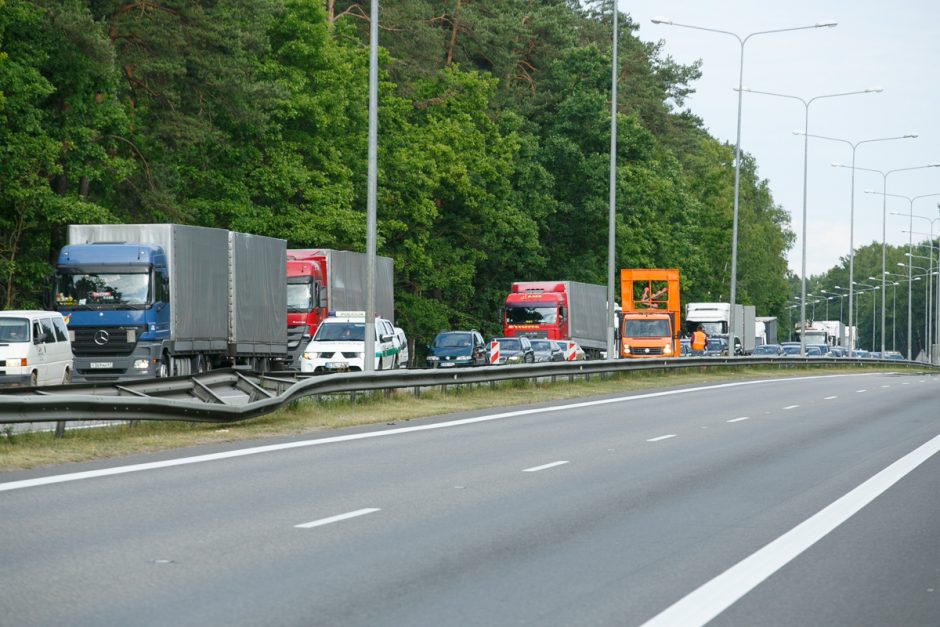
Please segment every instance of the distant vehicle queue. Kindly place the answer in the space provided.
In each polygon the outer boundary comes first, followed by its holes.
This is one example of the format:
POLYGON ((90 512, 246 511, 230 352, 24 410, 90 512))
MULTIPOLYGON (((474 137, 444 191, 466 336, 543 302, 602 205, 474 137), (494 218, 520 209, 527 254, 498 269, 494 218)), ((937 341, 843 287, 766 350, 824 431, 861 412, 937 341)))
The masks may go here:
MULTIPOLYGON (((364 370, 366 254, 328 249, 287 249, 285 240, 217 229, 169 224, 69 225, 67 245, 60 251, 54 276, 44 293, 45 312, 2 312, 0 385, 30 385, 186 375, 221 367, 242 367, 260 371, 287 368, 315 374, 364 370)), ((425 367, 436 368, 518 364, 607 358, 608 309, 606 286, 562 280, 512 283, 502 309, 502 334, 488 340, 476 329, 441 331, 426 348, 425 367)), ((615 338, 618 358, 674 358, 692 356, 726 356, 730 354, 781 357, 800 355, 800 342, 777 342, 777 318, 755 316, 754 306, 724 303, 686 303, 684 321, 680 320, 679 269, 622 269, 620 305, 616 305, 615 338), (691 340, 696 332, 705 336, 697 349, 691 340)), ((385 370, 418 365, 404 329, 394 325, 393 260, 376 256, 375 335, 374 370, 385 370)), ((852 344, 855 357, 883 357, 857 349, 856 330, 837 321, 811 321, 793 331, 803 337, 806 356, 846 357, 852 344)), ((899 352, 885 352, 884 359, 903 359, 899 352)))

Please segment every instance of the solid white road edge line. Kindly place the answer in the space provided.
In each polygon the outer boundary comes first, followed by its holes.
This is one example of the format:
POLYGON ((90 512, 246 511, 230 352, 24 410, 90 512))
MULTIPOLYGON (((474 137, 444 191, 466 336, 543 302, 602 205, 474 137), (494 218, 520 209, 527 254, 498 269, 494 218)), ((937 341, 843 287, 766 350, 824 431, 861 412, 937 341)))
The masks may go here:
POLYGON ((295 528, 307 529, 322 526, 341 521, 381 511, 380 508, 366 508, 358 510, 301 524, 294 525, 295 528))
POLYGON ((550 463, 539 466, 528 468, 523 470, 523 472, 536 472, 547 469, 563 465, 570 463, 569 461, 558 461, 556 462, 550 463))
POLYGON ((170 467, 228 459, 257 454, 364 439, 397 435, 414 432, 454 427, 540 413, 545 413, 654 398, 753 385, 773 383, 786 383, 818 379, 884 375, 889 373, 860 373, 862 374, 825 375, 735 382, 673 390, 539 408, 527 409, 437 423, 361 433, 261 446, 203 455, 57 475, 0 483, 0 492, 19 489, 170 467))
POLYGON ((851 517, 940 450, 940 434, 892 464, 805 521, 700 587, 645 623, 642 627, 705 625, 762 582, 851 517))
POLYGON ((673 438, 678 436, 675 434, 668 434, 662 436, 656 437, 646 440, 648 442, 657 442, 668 439, 673 438))

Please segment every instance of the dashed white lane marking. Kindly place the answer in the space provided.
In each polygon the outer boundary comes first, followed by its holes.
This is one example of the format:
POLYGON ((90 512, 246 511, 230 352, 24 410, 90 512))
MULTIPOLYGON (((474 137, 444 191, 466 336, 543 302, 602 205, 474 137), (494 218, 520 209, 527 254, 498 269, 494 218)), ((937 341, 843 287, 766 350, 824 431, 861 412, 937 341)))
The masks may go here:
POLYGON ((676 437, 678 436, 675 434, 668 434, 666 435, 656 437, 646 440, 648 442, 657 442, 665 440, 676 437))
POLYGON ((555 462, 546 464, 539 466, 528 468, 523 470, 523 472, 536 472, 547 469, 563 465, 570 463, 569 461, 557 461, 555 462))
POLYGON ((838 398, 838 396, 832 395, 834 396, 829 396, 824 398, 824 400, 833 400, 838 398))
POLYGON ((929 441, 884 469, 848 493, 792 529, 684 597, 645 623, 641 627, 692 626, 705 625, 765 580, 835 529, 915 469, 940 451, 940 435, 929 441))
POLYGON ((881 388, 889 388, 892 386, 888 385, 882 385, 881 388))
POLYGON ((785 410, 789 410, 794 409, 799 407, 799 405, 790 405, 783 408, 785 410))
POLYGON ((751 419, 748 417, 740 417, 738 418, 730 419, 725 422, 731 423, 734 423, 743 421, 751 419))
POLYGON ((307 529, 326 525, 362 516, 380 511, 380 508, 365 508, 362 509, 346 513, 313 521, 301 524, 295 525, 295 528, 307 529))
POLYGON ((867 392, 867 389, 860 389, 855 391, 857 392, 855 393, 863 393, 867 392))

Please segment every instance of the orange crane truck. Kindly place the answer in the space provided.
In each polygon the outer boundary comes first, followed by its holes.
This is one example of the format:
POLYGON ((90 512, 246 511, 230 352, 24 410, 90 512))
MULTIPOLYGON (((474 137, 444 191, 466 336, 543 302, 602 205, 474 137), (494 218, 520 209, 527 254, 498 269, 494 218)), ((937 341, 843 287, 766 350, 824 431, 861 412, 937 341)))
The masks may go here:
POLYGON ((622 314, 620 330, 620 358, 679 357, 680 308, 679 269, 621 269, 621 300, 622 314))

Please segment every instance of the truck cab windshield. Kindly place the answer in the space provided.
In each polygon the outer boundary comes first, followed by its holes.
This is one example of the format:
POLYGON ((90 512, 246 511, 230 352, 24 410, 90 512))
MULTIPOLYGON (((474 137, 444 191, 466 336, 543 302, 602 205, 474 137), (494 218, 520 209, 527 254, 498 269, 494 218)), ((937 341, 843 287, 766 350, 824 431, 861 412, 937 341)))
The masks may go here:
POLYGON ((727 323, 723 321, 719 322, 704 322, 700 323, 703 331, 709 336, 716 335, 723 335, 728 334, 727 323))
POLYGON ((668 321, 664 319, 644 320, 627 319, 625 323, 624 332, 624 337, 638 338, 653 337, 667 337, 671 335, 668 321))
POLYGON ((145 272, 139 273, 99 273, 77 274, 57 274, 55 278, 55 301, 58 306, 67 307, 111 308, 124 305, 137 306, 144 306, 150 303, 150 274, 145 272))
POLYGON ((533 307, 529 307, 511 306, 506 308, 506 318, 507 324, 553 324, 557 322, 557 309, 555 306, 533 307))
POLYGON ((305 283, 287 283, 287 312, 310 312, 313 306, 312 299, 312 286, 310 282, 305 283))

